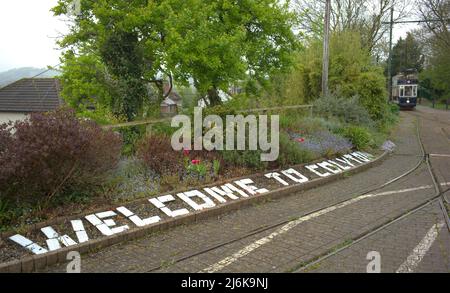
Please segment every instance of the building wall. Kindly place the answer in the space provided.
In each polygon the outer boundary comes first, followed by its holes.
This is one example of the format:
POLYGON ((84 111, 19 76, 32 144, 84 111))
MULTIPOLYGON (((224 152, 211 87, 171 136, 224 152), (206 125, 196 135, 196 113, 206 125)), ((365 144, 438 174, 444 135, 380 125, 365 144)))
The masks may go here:
POLYGON ((21 120, 25 119, 26 115, 27 114, 21 113, 20 113, 2 112, 0 112, 0 124, 9 122, 10 121, 14 121, 21 120))
POLYGON ((175 105, 161 105, 161 111, 160 109, 161 114, 176 114, 177 112, 177 106, 175 105))

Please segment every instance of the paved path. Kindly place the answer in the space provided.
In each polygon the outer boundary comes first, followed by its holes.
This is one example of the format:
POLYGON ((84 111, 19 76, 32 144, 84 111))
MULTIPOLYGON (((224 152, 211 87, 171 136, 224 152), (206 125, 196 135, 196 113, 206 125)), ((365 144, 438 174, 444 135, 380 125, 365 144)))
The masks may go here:
MULTIPOLYGON (((395 272, 402 266, 415 271, 430 271, 448 272, 449 266, 450 240, 443 214, 438 204, 434 202, 417 212, 404 217, 381 231, 374 233, 355 243, 361 237, 422 204, 434 196, 433 182, 425 164, 408 176, 384 188, 363 194, 414 167, 420 159, 421 149, 415 134, 416 128, 416 116, 421 116, 422 131, 427 152, 441 154, 449 149, 450 144, 441 133, 435 132, 436 127, 450 121, 449 114, 442 113, 436 114, 432 110, 419 108, 417 112, 401 112, 402 121, 395 134, 396 152, 380 165, 369 170, 315 189, 293 194, 288 197, 249 207, 191 225, 177 227, 163 233, 149 235, 143 238, 113 246, 82 257, 82 272, 288 272, 305 271, 322 272, 365 272, 369 260, 365 259, 370 251, 380 252, 382 272, 395 272), (340 251, 323 260, 319 258, 333 251, 340 251)), ((436 172, 440 183, 450 182, 450 158, 439 157, 436 172)), ((65 265, 57 265, 46 270, 50 272, 65 272, 65 265)))

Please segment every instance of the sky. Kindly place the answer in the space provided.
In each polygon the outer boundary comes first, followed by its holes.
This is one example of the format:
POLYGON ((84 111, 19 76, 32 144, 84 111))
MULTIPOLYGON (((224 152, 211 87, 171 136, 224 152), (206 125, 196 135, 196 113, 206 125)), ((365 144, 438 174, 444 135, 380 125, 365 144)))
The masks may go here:
POLYGON ((54 16, 49 10, 57 4, 57 0, 0 0, 0 72, 14 68, 25 67, 36 67, 41 68, 50 65, 55 65, 59 63, 60 51, 56 50, 55 37, 67 31, 66 24, 62 21, 54 16))
MULTIPOLYGON (((0 72, 15 68, 26 67, 34 67, 43 68, 47 66, 53 66, 59 63, 60 52, 57 48, 56 41, 56 37, 68 31, 65 22, 60 18, 54 17, 49 10, 57 4, 57 0, 0 0, 0 72)), ((418 26, 411 24, 396 26, 394 30, 394 43, 398 38, 406 36, 408 31, 418 26)))

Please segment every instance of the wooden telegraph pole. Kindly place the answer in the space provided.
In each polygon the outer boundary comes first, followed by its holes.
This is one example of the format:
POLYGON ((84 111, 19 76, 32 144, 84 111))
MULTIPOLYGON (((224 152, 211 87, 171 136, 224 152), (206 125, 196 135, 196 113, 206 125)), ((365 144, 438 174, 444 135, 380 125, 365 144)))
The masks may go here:
POLYGON ((389 101, 393 100, 392 99, 392 56, 393 50, 392 52, 393 32, 393 25, 394 23, 393 19, 394 9, 392 5, 390 13, 390 27, 389 44, 389 48, 388 67, 388 83, 389 101))
POLYGON ((328 86, 329 64, 329 49, 330 27, 330 22, 331 0, 326 0, 325 16, 324 25, 324 32, 323 49, 323 53, 322 76, 322 96, 327 96, 328 94, 328 86))

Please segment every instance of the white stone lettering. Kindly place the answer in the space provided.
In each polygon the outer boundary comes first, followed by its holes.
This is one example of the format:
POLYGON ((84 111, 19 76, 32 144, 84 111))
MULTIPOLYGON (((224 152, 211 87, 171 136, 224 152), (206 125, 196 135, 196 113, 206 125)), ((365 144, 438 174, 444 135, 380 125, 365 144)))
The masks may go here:
POLYGON ((239 197, 235 195, 232 189, 242 195, 242 192, 245 196, 246 194, 231 185, 232 187, 231 189, 228 185, 224 185, 221 187, 204 188, 205 191, 220 202, 222 203, 226 202, 225 197, 224 199, 225 196, 232 200, 235 200, 239 198, 239 197))
POLYGON ((360 164, 364 163, 363 162, 354 157, 350 154, 346 154, 348 155, 344 155, 344 158, 355 161, 356 162, 360 164))
POLYGON ((306 168, 317 175, 321 177, 327 177, 331 175, 329 172, 322 173, 316 170, 316 169, 320 168, 317 165, 313 164, 314 165, 309 165, 304 167, 306 168))
MULTIPOLYGON (((165 204, 176 200, 174 196, 170 194, 149 199, 149 202, 167 216, 172 218, 189 214, 188 206, 197 211, 212 208, 221 203, 225 203, 230 200, 235 200, 269 192, 266 188, 258 188, 252 179, 246 178, 222 185, 203 188, 202 191, 194 190, 178 193, 177 197, 182 200, 176 210, 171 210, 165 204), (185 204, 186 208, 179 207, 180 204, 185 204)), ((25 237, 19 234, 9 237, 10 240, 34 254, 42 254, 52 251, 86 242, 90 240, 81 218, 69 221, 78 240, 76 241, 61 231, 61 235, 49 226, 40 229, 47 239, 45 248, 25 237)), ((126 225, 118 226, 113 218, 119 213, 138 227, 142 227, 160 222, 163 216, 153 216, 143 219, 124 205, 113 210, 87 215, 84 218, 99 230, 102 235, 109 236, 126 231, 130 227, 126 225)), ((357 151, 332 160, 325 160, 319 163, 309 165, 302 167, 323 178, 349 170, 357 164, 364 164, 374 159, 373 155, 364 152, 357 151)), ((282 185, 287 187, 291 184, 300 184, 310 181, 308 177, 303 175, 299 169, 290 168, 285 170, 267 173, 258 177, 258 183, 261 178, 274 179, 282 185)), ((212 127, 216 124, 217 117, 211 117, 207 127, 212 127)), ((207 137, 210 144, 215 144, 211 141, 214 136, 211 131, 211 138, 207 137)), ((199 146, 203 141, 198 141, 199 146)))
POLYGON ((182 193, 178 193, 177 196, 185 202, 195 210, 197 210, 197 211, 213 207, 215 206, 215 203, 209 198, 198 190, 193 190, 186 192, 182 193), (204 201, 204 203, 200 204, 198 204, 190 198, 194 198, 192 197, 197 197, 204 201))
POLYGON ((261 194, 266 193, 269 191, 265 188, 259 189, 255 186, 251 185, 249 185, 254 183, 252 180, 247 178, 248 179, 244 179, 237 181, 235 181, 235 184, 242 188, 244 190, 251 195, 261 194))
POLYGON ((265 174, 265 177, 270 178, 268 179, 272 178, 276 180, 280 183, 285 186, 289 186, 289 183, 284 180, 281 178, 279 177, 282 175, 276 172, 271 173, 265 174))
POLYGON ((175 217, 187 214, 190 212, 188 210, 184 208, 173 211, 166 207, 164 203, 170 202, 175 200, 175 198, 171 195, 164 195, 166 196, 162 196, 155 198, 149 199, 149 201, 164 213, 170 217, 175 217))
POLYGON ((26 249, 30 250, 33 254, 43 254, 48 252, 48 250, 42 247, 23 236, 18 234, 15 235, 8 238, 26 249))
POLYGON ((355 152, 351 154, 353 156, 363 161, 364 162, 369 162, 371 161, 369 157, 368 157, 364 154, 360 152, 355 152))
POLYGON ((349 165, 349 166, 354 167, 355 165, 345 158, 343 157, 341 158, 336 158, 335 160, 341 163, 343 163, 349 165))
POLYGON ((86 232, 83 224, 81 220, 77 219, 79 220, 72 220, 71 223, 72 227, 75 232, 79 242, 80 243, 88 242, 89 238, 86 232))
POLYGON ((342 164, 340 164, 332 160, 329 160, 328 162, 334 165, 335 165, 343 170, 348 170, 352 168, 349 166, 345 166, 342 164))
POLYGON ((334 174, 337 174, 342 172, 342 170, 338 167, 328 162, 321 162, 323 163, 318 163, 318 167, 319 166, 324 169, 334 174))
POLYGON ((226 196, 226 193, 222 191, 223 194, 218 194, 221 192, 216 192, 211 188, 204 188, 203 190, 210 195, 215 199, 221 203, 226 203, 226 201, 224 197, 222 197, 222 195, 226 196))
POLYGON ((293 181, 297 183, 304 183, 309 181, 309 179, 305 176, 300 173, 296 170, 292 168, 287 170, 282 171, 283 174, 293 181))
POLYGON ((48 239, 46 241, 48 248, 50 251, 54 251, 60 249, 61 247, 60 243, 67 247, 70 246, 76 245, 77 243, 67 235, 59 236, 59 235, 52 227, 48 226, 48 227, 41 228, 41 230, 45 235, 48 239))
POLYGON ((117 225, 113 219, 108 219, 105 221, 100 220, 103 219, 107 217, 112 217, 118 215, 114 212, 112 211, 108 211, 106 212, 98 213, 94 215, 94 214, 86 216, 85 218, 99 230, 102 234, 106 236, 110 236, 115 234, 120 233, 130 228, 129 227, 128 225, 118 226, 120 227, 113 227, 117 225))
POLYGON ((139 227, 143 227, 152 224, 159 222, 162 219, 158 216, 155 216, 144 219, 142 219, 138 216, 125 207, 118 207, 116 210, 126 217, 131 221, 137 226, 139 227))

